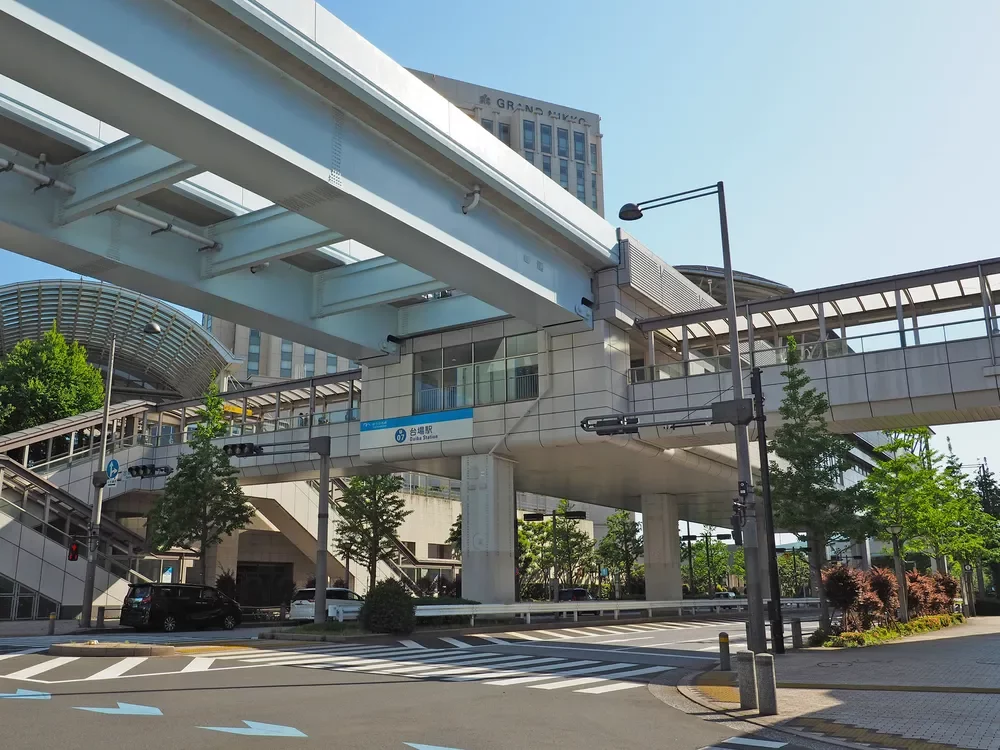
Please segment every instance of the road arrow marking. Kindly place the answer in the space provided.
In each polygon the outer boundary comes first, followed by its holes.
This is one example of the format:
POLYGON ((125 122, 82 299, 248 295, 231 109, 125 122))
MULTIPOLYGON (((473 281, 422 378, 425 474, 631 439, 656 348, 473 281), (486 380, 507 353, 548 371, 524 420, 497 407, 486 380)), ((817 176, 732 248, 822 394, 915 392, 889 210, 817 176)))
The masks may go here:
POLYGON ((117 702, 117 708, 97 707, 73 707, 74 709, 103 714, 116 715, 162 716, 162 712, 156 707, 119 702, 117 702))
POLYGON ((48 700, 51 698, 51 694, 49 693, 23 689, 17 689, 16 693, 0 694, 0 699, 19 699, 42 700, 48 700))
POLYGON ((402 744, 414 749, 415 750, 459 750, 456 748, 449 748, 441 746, 435 746, 423 744, 415 743, 410 743, 406 742, 402 744))
POLYGON ((292 727, 244 720, 245 727, 210 727, 202 726, 197 728, 213 731, 248 736, 291 737, 307 737, 307 735, 292 727))

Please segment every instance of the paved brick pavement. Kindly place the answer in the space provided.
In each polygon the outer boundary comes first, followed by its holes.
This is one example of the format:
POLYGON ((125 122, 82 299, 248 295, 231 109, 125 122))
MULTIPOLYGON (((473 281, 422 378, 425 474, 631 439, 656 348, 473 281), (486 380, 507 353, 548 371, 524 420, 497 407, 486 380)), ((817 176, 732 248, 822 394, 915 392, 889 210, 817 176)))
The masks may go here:
MULTIPOLYGON (((881 646, 862 649, 808 649, 776 658, 778 682, 780 716, 756 719, 759 723, 791 727, 859 744, 903 750, 938 750, 943 747, 958 747, 979 750, 1000 750, 1000 618, 977 618, 966 625, 881 646)), ((738 694, 723 674, 707 673, 698 679, 700 699, 713 703, 715 708, 738 712, 738 694)))

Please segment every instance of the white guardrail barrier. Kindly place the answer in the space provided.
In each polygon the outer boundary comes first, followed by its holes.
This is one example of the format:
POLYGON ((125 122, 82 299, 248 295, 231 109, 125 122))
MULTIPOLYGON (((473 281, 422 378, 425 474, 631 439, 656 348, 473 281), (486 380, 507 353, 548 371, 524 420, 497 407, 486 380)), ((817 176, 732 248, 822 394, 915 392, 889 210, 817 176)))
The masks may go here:
MULTIPOLYGON (((616 620, 624 612, 645 612, 650 619, 655 611, 674 611, 679 618, 687 612, 693 615, 700 613, 716 613, 740 611, 747 608, 747 599, 707 599, 703 600, 657 601, 632 600, 628 601, 592 600, 568 602, 530 602, 510 604, 467 604, 445 605, 420 605, 415 608, 416 617, 469 616, 471 625, 475 625, 476 617, 501 616, 512 618, 523 617, 525 623, 530 624, 533 614, 565 614, 572 613, 574 622, 578 620, 580 613, 595 613, 601 616, 611 612, 616 620)), ((818 607, 819 599, 815 598, 782 599, 782 610, 789 610, 818 607)))

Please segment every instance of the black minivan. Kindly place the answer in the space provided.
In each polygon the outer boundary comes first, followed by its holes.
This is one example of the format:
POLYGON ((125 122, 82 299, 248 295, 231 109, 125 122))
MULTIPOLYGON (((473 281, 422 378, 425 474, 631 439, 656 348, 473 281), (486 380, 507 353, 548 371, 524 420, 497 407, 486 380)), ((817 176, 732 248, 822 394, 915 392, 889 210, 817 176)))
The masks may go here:
POLYGON ((234 628, 241 623, 241 610, 239 604, 213 587, 189 584, 157 583, 131 584, 122 607, 120 625, 134 627, 138 630, 158 628, 171 633, 182 627, 199 628, 217 625, 229 630, 234 628))

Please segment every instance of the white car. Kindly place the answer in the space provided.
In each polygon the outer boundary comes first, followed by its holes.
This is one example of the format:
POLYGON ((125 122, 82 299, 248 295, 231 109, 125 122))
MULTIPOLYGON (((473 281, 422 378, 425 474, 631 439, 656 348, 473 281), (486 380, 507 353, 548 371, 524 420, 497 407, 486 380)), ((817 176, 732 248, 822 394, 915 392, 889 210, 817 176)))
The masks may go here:
MULTIPOLYGON (((344 620, 357 620, 364 598, 347 588, 329 587, 326 594, 328 611, 332 611, 332 607, 337 606, 343 610, 344 620)), ((289 620, 313 621, 315 613, 315 588, 304 588, 297 590, 290 604, 289 620)))

